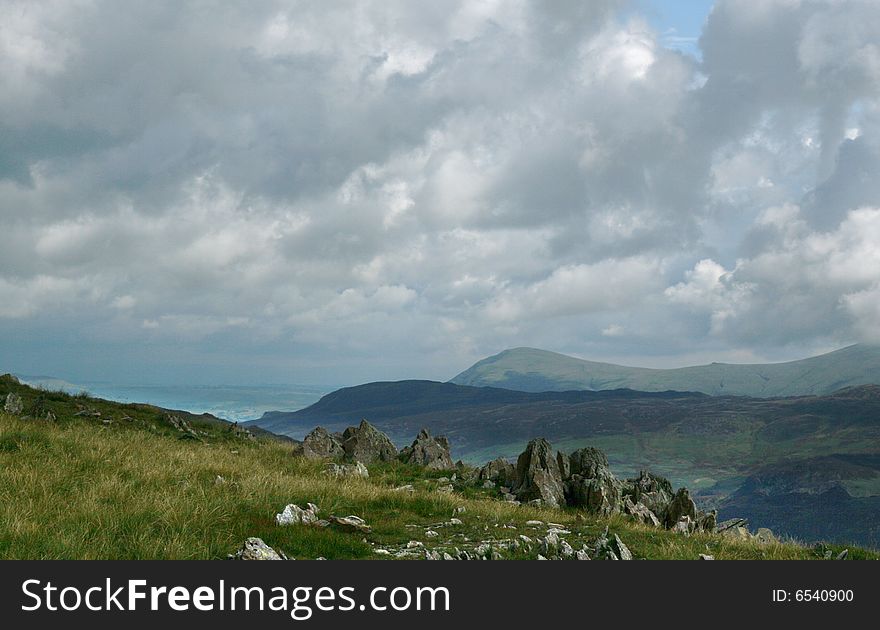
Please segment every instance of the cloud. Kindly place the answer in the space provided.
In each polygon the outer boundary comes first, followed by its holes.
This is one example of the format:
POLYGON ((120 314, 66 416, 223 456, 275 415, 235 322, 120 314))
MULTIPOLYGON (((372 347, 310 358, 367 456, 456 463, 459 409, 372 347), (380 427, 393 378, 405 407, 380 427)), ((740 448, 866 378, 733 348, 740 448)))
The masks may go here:
MULTIPOLYGON (((416 374, 439 378, 507 345, 535 345, 597 357, 724 353, 728 356, 799 353, 835 342, 875 338, 877 278, 871 268, 878 242, 875 214, 880 193, 880 58, 875 38, 880 22, 877 3, 717 1, 699 41, 701 58, 673 50, 668 37, 624 2, 453 1, 428 7, 407 2, 231 2, 209 9, 197 4, 88 1, 36 3, 0 0, 0 339, 70 339, 72 353, 124 342, 152 349, 136 360, 177 366, 215 361, 256 380, 339 379, 343 382, 416 374)), ((32 346, 29 353, 14 345, 21 370, 66 372, 70 356, 32 346)), ((130 356, 114 347, 88 376, 114 375, 130 356)))

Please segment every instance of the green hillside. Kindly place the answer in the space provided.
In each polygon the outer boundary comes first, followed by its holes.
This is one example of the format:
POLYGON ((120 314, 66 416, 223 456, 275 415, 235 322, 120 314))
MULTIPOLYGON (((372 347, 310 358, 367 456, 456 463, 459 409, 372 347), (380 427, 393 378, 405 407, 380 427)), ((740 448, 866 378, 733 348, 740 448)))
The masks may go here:
MULTIPOLYGON (((607 528, 626 542, 636 559, 695 559, 708 552, 718 559, 817 559, 838 556, 843 546, 813 548, 789 542, 760 543, 701 532, 688 536, 642 525, 621 516, 603 517, 576 510, 517 505, 496 499, 498 491, 466 482, 467 470, 459 467, 457 478, 443 479, 450 471, 433 471, 396 462, 369 465, 369 478, 334 479, 324 474, 324 463, 292 456, 292 444, 268 437, 253 437, 225 423, 174 414, 147 405, 123 405, 93 398, 31 389, 8 377, 0 377, 0 398, 11 411, 0 411, 0 558, 217 559, 235 552, 247 537, 259 537, 276 550, 294 558, 422 558, 443 548, 473 552, 488 540, 494 545, 523 533, 536 538, 558 523, 573 545, 590 544, 607 528), (317 503, 323 514, 355 514, 373 526, 368 534, 325 527, 278 527, 273 518, 286 504, 317 503)), ((537 546, 528 550, 503 548, 500 558, 536 558, 537 546)), ((877 558, 878 554, 849 546, 848 559, 877 558)))
POLYGON ((757 397, 778 397, 829 393, 850 386, 880 383, 880 347, 859 344, 807 359, 775 364, 728 364, 722 363, 671 369, 638 368, 584 360, 543 350, 528 348, 510 349, 480 361, 451 380, 455 384, 482 387, 490 386, 532 392, 578 390, 600 390, 626 388, 642 391, 696 391, 712 395, 737 395, 757 397))

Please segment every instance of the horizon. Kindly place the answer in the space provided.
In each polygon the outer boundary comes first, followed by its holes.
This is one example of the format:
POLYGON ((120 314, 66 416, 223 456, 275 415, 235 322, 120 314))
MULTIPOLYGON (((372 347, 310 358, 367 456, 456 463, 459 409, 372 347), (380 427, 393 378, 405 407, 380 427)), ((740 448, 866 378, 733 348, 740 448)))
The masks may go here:
POLYGON ((94 2, 88 5, 0 2, 0 338, 0 372, 49 376, 77 383, 184 387, 335 386, 410 378, 445 381, 501 348, 532 347, 591 361, 661 369, 719 363, 785 363, 880 339, 880 64, 874 40, 880 27, 880 5, 775 2, 611 0, 593 3, 453 2, 429 9, 402 2, 343 3, 334 11, 267 0, 256 4, 230 2, 210 14, 193 5, 94 2))

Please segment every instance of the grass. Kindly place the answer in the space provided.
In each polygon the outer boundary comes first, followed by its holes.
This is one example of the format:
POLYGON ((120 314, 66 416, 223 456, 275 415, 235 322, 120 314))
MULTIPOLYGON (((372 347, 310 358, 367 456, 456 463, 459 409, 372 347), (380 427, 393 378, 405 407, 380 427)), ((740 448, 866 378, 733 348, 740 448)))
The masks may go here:
MULTIPOLYGON (((107 425, 79 417, 57 422, 19 418, 0 413, 0 558, 213 559, 234 552, 245 538, 255 535, 295 558, 375 558, 375 548, 398 548, 415 539, 429 548, 465 549, 480 542, 518 535, 543 535, 543 531, 525 525, 531 519, 560 523, 573 531, 567 539, 575 546, 593 539, 606 527, 619 534, 637 557, 657 559, 692 558, 707 552, 720 559, 748 558, 785 559, 816 557, 811 549, 795 544, 758 545, 728 541, 716 535, 682 536, 638 526, 622 518, 601 519, 573 512, 514 505, 493 499, 490 492, 459 484, 453 494, 437 492, 439 474, 400 464, 370 466, 371 479, 331 482, 322 473, 322 464, 291 457, 289 444, 265 439, 185 441, 159 430, 135 430, 124 424, 107 425), (347 533, 328 528, 274 526, 274 515, 288 503, 320 505, 322 515, 359 515, 374 527, 370 535, 347 533), (427 538, 428 526, 450 519, 458 507, 461 526, 442 529, 442 536, 427 538), (401 484, 413 484, 414 493, 393 490, 401 484)), ((851 549, 849 557, 878 557, 870 552, 851 549)))

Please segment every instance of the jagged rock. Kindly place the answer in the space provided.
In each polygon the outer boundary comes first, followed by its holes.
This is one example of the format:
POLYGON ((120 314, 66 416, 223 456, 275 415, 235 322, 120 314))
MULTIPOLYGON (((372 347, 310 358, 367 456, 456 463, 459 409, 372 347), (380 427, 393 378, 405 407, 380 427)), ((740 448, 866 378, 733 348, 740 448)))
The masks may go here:
POLYGON ((605 533, 597 539, 594 548, 594 554, 596 559, 613 560, 633 560, 632 553, 619 537, 617 534, 609 537, 607 529, 605 533))
POLYGON ((294 450, 294 454, 310 459, 337 459, 341 458, 345 455, 340 434, 332 434, 322 427, 318 426, 305 436, 302 443, 298 444, 294 450))
POLYGON ((691 521, 695 521, 697 516, 697 510, 694 502, 689 495, 689 491, 685 488, 680 488, 673 496, 666 510, 665 517, 665 524, 667 528, 674 528, 684 516, 689 517, 691 521))
POLYGON ((362 478, 368 478, 369 474, 368 470, 364 464, 358 461, 352 464, 344 464, 328 463, 324 470, 324 474, 335 479, 362 478))
POLYGON ((497 458, 480 468, 478 474, 478 480, 489 481, 498 484, 508 486, 512 485, 515 481, 515 467, 504 458, 497 458))
POLYGON ((542 553, 548 556, 555 554, 560 544, 560 537, 555 533, 549 533, 543 538, 539 539, 540 548, 542 553))
POLYGON ((454 468, 451 458, 448 439, 444 436, 432 437, 427 428, 422 428, 412 445, 403 449, 400 454, 400 459, 406 463, 415 464, 434 470, 449 470, 454 468))
POLYGON ((343 517, 330 516, 329 519, 330 524, 334 525, 344 530, 365 533, 370 533, 373 529, 361 518, 354 515, 351 515, 343 517))
POLYGON ((396 448, 389 438, 366 420, 362 420, 358 427, 348 427, 342 435, 342 444, 345 458, 349 461, 359 461, 365 463, 371 463, 375 461, 392 461, 397 457, 398 453, 396 448))
POLYGON ((237 560, 284 560, 285 558, 271 547, 266 544, 262 539, 255 537, 251 537, 246 540, 238 551, 230 557, 237 560))
POLYGON ((319 508, 314 504, 308 503, 306 508, 304 509, 294 504, 288 504, 281 513, 276 514, 276 524, 280 526, 285 526, 297 524, 311 525, 318 522, 318 516, 319 508))
POLYGON ((666 524, 666 513, 673 496, 672 484, 663 477, 641 470, 639 477, 628 481, 624 487, 624 493, 631 497, 632 503, 641 503, 655 515, 661 523, 666 524))
POLYGON ((661 527, 662 525, 656 515, 642 503, 634 503, 628 495, 624 500, 623 507, 623 511, 634 518, 638 522, 655 527, 661 527))
POLYGON ((570 457, 564 453, 558 450, 556 457, 557 457, 557 464, 561 475, 563 479, 569 478, 571 474, 571 468, 570 457))
POLYGON ((595 478, 609 471, 607 458, 603 452, 593 447, 587 447, 574 451, 569 457, 571 475, 580 475, 586 478, 595 478))
POLYGON ((748 523, 747 519, 741 518, 732 518, 717 524, 715 528, 715 533, 722 533, 727 530, 733 528, 740 526, 747 527, 748 523))
POLYGON ((566 483, 566 496, 569 504, 578 507, 583 507, 594 513, 607 514, 618 512, 620 505, 620 484, 612 475, 607 474, 594 478, 585 478, 580 475, 573 475, 566 483))
POLYGON ((565 496, 562 478, 556 458, 548 441, 542 438, 538 438, 529 442, 527 449, 518 457, 515 474, 516 476, 513 491, 521 501, 531 501, 538 500, 543 504, 555 507, 565 505, 565 496))
POLYGON ((695 525, 690 516, 684 514, 671 528, 672 531, 687 536, 694 531, 695 525))
POLYGON ((10 391, 6 398, 4 406, 4 411, 12 415, 20 415, 23 410, 23 402, 20 396, 10 391))
POLYGON ((570 558, 575 554, 574 550, 568 542, 561 539, 559 547, 560 551, 560 555, 564 558, 570 558))

